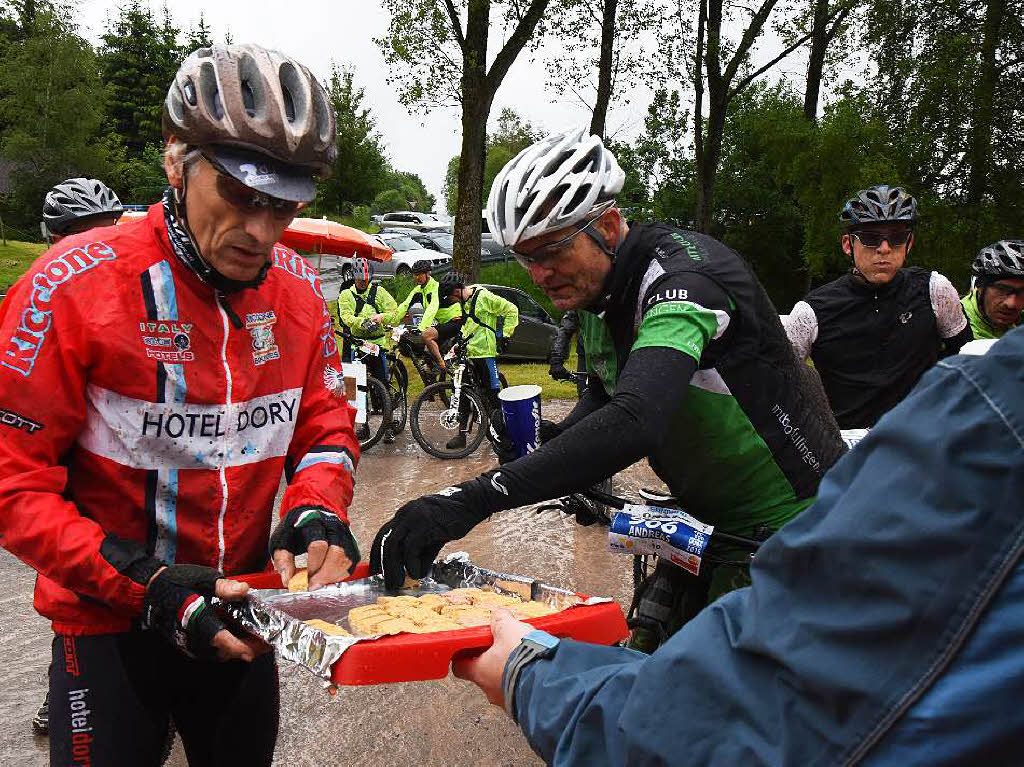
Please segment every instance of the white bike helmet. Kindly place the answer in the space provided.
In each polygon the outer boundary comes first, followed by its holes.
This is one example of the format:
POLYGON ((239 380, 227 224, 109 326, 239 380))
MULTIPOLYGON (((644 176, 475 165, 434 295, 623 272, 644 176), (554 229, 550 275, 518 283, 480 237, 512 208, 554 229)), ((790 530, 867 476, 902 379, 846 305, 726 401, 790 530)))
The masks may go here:
POLYGON ((580 128, 569 132, 548 137, 523 150, 505 166, 494 180, 486 207, 488 225, 495 238, 503 245, 508 247, 551 231, 562 229, 585 219, 594 218, 614 205, 616 195, 621 191, 625 177, 614 156, 606 149, 598 136, 590 135, 586 129, 580 128))

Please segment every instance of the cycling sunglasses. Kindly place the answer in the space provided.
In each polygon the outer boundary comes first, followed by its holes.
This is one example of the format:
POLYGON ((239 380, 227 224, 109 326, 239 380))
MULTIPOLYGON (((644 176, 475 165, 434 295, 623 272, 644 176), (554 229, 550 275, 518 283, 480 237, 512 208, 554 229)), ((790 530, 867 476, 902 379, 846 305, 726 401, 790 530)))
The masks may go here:
POLYGON ((269 208, 273 217, 282 220, 293 218, 300 209, 301 203, 276 198, 246 186, 237 180, 212 156, 200 150, 198 155, 208 162, 217 173, 216 186, 218 194, 227 202, 241 212, 250 213, 265 208, 269 208))
POLYGON ((1006 299, 1011 297, 1024 298, 1024 287, 1019 288, 1015 288, 1004 283, 994 282, 988 286, 996 295, 999 299, 1006 299))
POLYGON ((885 232, 887 231, 868 231, 864 230, 850 232, 851 236, 857 238, 865 247, 872 248, 877 248, 881 246, 883 240, 888 242, 891 247, 898 247, 907 243, 912 235, 912 229, 885 232))
POLYGON ((572 233, 557 241, 536 248, 528 253, 523 253, 512 247, 511 253, 520 265, 526 268, 532 265, 547 263, 558 258, 570 247, 573 240, 590 228, 593 223, 599 216, 586 221, 572 233))

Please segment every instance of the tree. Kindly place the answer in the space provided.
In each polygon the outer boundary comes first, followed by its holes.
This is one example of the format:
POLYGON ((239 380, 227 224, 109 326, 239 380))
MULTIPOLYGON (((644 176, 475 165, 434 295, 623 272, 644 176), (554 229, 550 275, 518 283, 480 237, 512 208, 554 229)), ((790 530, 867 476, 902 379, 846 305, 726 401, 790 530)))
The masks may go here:
POLYGON ((668 21, 664 0, 557 0, 543 23, 545 34, 558 41, 557 52, 546 60, 548 86, 560 94, 569 93, 592 114, 590 133, 604 137, 608 112, 613 103, 628 104, 632 94, 640 85, 660 84, 664 81, 665 69, 658 57, 652 54, 650 40, 668 21))
POLYGON ((688 146, 691 114, 682 108, 680 92, 661 88, 656 91, 645 118, 644 131, 634 141, 610 144, 610 148, 616 156, 626 175, 625 186, 617 199, 629 216, 639 219, 664 221, 690 229, 694 228, 693 214, 695 207, 694 161, 688 146))
POLYGON ((213 45, 213 38, 212 31, 205 21, 205 14, 201 12, 198 22, 189 31, 187 35, 183 51, 186 55, 200 48, 213 45))
POLYGON ((158 25, 153 13, 138 0, 132 0, 109 24, 101 39, 103 44, 100 50, 101 75, 107 91, 107 112, 111 129, 125 146, 128 157, 140 158, 147 144, 162 144, 161 114, 164 98, 183 56, 176 43, 177 32, 165 5, 162 24, 158 25))
POLYGON ((957 271, 981 246, 1018 230, 1024 215, 1024 161, 1024 57, 1020 52, 1024 47, 1023 0, 980 0, 970 3, 948 0, 932 3, 915 0, 897 8, 877 1, 869 9, 867 38, 877 66, 874 105, 875 115, 890 117, 896 104, 901 118, 893 139, 901 172, 916 195, 930 203, 924 214, 931 230, 939 235, 932 244, 957 271), (898 40, 900 51, 891 50, 898 40))
MULTIPOLYGON (((500 114, 496 132, 487 138, 485 154, 482 199, 486 200, 494 180, 503 167, 521 151, 543 138, 543 132, 524 120, 511 108, 505 107, 500 114)), ((460 156, 456 155, 449 163, 443 190, 448 211, 457 210, 458 198, 458 172, 460 156)))
POLYGON ((320 184, 319 200, 325 209, 348 213, 354 205, 369 205, 378 194, 389 185, 390 168, 381 146, 374 119, 368 107, 363 106, 364 89, 355 86, 354 71, 334 66, 326 86, 329 102, 336 115, 337 129, 336 140, 338 152, 331 177, 320 184))
POLYGON ((399 190, 393 189, 389 189, 379 193, 373 200, 372 209, 381 214, 407 209, 409 206, 409 201, 399 190))
POLYGON ((494 96, 512 64, 532 36, 550 0, 388 0, 384 0, 392 18, 387 35, 378 42, 393 73, 389 81, 397 86, 400 100, 406 105, 429 109, 444 105, 461 106, 462 138, 458 178, 459 193, 454 234, 454 267, 473 278, 478 273, 481 232, 481 216, 486 128, 494 96), (489 40, 492 22, 496 30, 506 34, 504 43, 489 65, 489 40))
POLYGON ((734 99, 728 112, 716 193, 717 215, 711 232, 750 262, 769 295, 780 309, 789 307, 804 295, 807 283, 802 252, 804 221, 796 186, 804 182, 795 168, 806 152, 815 146, 816 125, 803 116, 802 95, 784 82, 772 87, 756 84, 734 99))
MULTIPOLYGON (((836 39, 844 30, 847 20, 856 7, 858 0, 842 0, 834 7, 829 0, 811 0, 811 21, 810 44, 803 109, 805 118, 812 121, 816 120, 820 98, 820 92, 825 69, 828 51, 836 39)), ((801 23, 794 28, 798 31, 805 25, 801 23)))
POLYGON ((49 8, 37 7, 30 35, 7 45, 4 51, 4 65, 0 69, 0 123, 4 128, 0 141, 0 158, 10 163, 14 192, 7 211, 8 221, 27 231, 37 230, 40 209, 44 195, 53 185, 70 176, 108 177, 112 164, 110 146, 101 139, 103 92, 94 51, 88 43, 74 32, 70 18, 49 8))
MULTIPOLYGON (((756 43, 773 13, 778 0, 762 0, 757 7, 748 7, 736 2, 727 7, 726 0, 698 0, 695 50, 689 75, 695 94, 694 121, 694 139, 697 180, 697 228, 704 233, 710 231, 712 221, 714 186, 720 158, 727 113, 730 103, 757 79, 805 43, 811 34, 805 33, 789 44, 776 56, 762 66, 753 69, 750 60, 756 43), (734 43, 722 35, 726 21, 731 26, 738 21, 738 12, 749 14, 739 40, 734 43), (703 115, 703 100, 706 89, 708 100, 708 113, 706 121, 703 115)), ((685 5, 689 0, 677 0, 677 14, 684 34, 687 29, 685 5)))

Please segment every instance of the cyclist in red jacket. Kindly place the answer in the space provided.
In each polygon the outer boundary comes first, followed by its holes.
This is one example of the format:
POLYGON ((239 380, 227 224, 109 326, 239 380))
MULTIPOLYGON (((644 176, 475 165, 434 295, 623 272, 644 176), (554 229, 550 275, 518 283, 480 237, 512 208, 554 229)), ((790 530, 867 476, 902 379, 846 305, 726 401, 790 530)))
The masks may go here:
POLYGON ((311 589, 341 579, 360 557, 346 520, 358 453, 330 319, 315 270, 276 241, 336 158, 334 118, 322 87, 305 66, 281 54, 251 45, 200 48, 183 62, 164 103, 165 165, 170 188, 143 220, 68 236, 44 254, 8 294, 0 313, 0 544, 38 571, 34 605, 54 626, 50 727, 51 764, 157 764, 170 718, 181 736, 190 764, 271 764, 278 723, 277 668, 265 645, 227 629, 208 598, 241 599, 248 586, 222 577, 262 570, 271 558, 284 581, 294 573, 294 555, 308 551, 311 589), (289 482, 281 503, 282 520, 271 536, 271 516, 282 472, 289 482))

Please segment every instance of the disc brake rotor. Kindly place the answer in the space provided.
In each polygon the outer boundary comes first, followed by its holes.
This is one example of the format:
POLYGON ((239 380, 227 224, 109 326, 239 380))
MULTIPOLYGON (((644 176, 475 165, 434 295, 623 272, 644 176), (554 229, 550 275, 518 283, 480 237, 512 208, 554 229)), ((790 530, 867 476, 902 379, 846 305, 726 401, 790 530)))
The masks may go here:
POLYGON ((454 430, 458 429, 459 423, 459 415, 457 410, 453 409, 448 409, 441 414, 439 419, 442 427, 448 430, 454 430))

